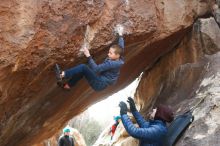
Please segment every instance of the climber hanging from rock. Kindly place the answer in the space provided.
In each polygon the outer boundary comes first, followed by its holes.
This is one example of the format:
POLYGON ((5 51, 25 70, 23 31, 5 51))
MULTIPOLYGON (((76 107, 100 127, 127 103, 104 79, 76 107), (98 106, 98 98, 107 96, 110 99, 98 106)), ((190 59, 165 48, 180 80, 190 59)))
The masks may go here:
POLYGON ((122 26, 118 27, 117 32, 119 36, 118 41, 118 45, 112 45, 109 50, 108 55, 108 56, 104 61, 104 62, 100 64, 96 64, 89 52, 88 48, 84 48, 84 54, 88 59, 88 65, 82 64, 79 65, 64 71, 61 71, 58 64, 57 63, 55 67, 57 80, 58 85, 65 89, 69 89, 73 86, 81 79, 82 79, 84 76, 92 88, 96 91, 100 91, 103 90, 110 85, 112 85, 116 83, 118 79, 120 73, 120 69, 124 63, 124 62, 123 56, 124 50, 123 27, 122 26), (66 83, 65 80, 69 80, 66 83))
POLYGON ((163 140, 167 133, 166 121, 167 122, 169 123, 173 121, 174 116, 172 111, 170 107, 163 105, 159 105, 157 108, 153 109, 152 113, 150 115, 150 120, 146 121, 137 110, 134 101, 131 97, 128 97, 128 102, 130 106, 130 110, 132 113, 139 126, 139 128, 136 127, 131 121, 127 114, 128 109, 126 103, 124 102, 120 102, 119 107, 120 107, 120 111, 122 122, 127 132, 133 137, 139 139, 140 143, 140 146, 162 146, 163 144, 163 140))
POLYGON ((114 117, 114 119, 115 123, 111 126, 110 131, 109 131, 111 135, 111 140, 112 140, 115 133, 116 129, 118 125, 121 120, 121 116, 118 116, 114 117))

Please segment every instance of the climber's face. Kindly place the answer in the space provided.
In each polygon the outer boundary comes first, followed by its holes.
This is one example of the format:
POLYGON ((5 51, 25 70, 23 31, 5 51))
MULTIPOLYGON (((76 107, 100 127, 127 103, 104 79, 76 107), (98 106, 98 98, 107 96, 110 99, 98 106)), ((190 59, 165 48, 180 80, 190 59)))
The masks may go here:
POLYGON ((69 136, 70 134, 70 132, 64 132, 64 136, 65 135, 69 136))
POLYGON ((150 114, 150 119, 153 120, 155 116, 157 109, 155 107, 155 110, 154 108, 150 114))
POLYGON ((120 55, 115 53, 115 49, 114 48, 110 48, 109 50, 108 57, 113 60, 116 60, 120 58, 120 55))

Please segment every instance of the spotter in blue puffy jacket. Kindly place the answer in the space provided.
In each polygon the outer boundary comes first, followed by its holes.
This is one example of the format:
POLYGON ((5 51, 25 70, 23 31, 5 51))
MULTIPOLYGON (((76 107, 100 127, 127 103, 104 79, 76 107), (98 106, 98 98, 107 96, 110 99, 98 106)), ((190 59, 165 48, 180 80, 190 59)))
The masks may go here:
POLYGON ((139 139, 139 145, 142 146, 163 146, 163 141, 165 136, 167 132, 166 122, 171 122, 173 119, 173 114, 172 110, 168 107, 163 105, 159 105, 156 109, 153 109, 153 111, 150 116, 152 120, 150 120, 146 121, 136 109, 134 102, 132 98, 128 98, 128 101, 130 105, 130 109, 139 127, 135 126, 130 119, 127 114, 127 106, 124 102, 120 102, 119 107, 120 105, 121 110, 121 112, 120 110, 122 122, 127 132, 133 137, 137 139, 139 139))

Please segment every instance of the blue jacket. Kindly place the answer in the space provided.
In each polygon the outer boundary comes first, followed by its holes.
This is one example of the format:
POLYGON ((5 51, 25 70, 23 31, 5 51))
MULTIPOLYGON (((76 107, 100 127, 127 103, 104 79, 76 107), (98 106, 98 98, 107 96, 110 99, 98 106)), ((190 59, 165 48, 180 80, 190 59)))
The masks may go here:
MULTIPOLYGON (((124 59, 123 61, 122 57, 118 60, 112 60, 108 58, 105 59, 104 62, 98 65, 95 62, 92 58, 90 55, 88 63, 90 68, 99 75, 101 79, 109 85, 115 84, 118 78, 120 73, 120 69, 123 64, 124 64, 124 59)), ((118 44, 123 50, 124 53, 124 41, 123 37, 119 37, 119 41, 118 44)))
POLYGON ((138 125, 139 125, 139 128, 134 126, 127 114, 122 115, 121 118, 124 126, 127 132, 133 137, 139 139, 140 143, 139 145, 142 146, 162 146, 163 144, 163 139, 165 136, 167 132, 167 130, 166 123, 162 122, 163 121, 157 120, 145 121, 144 119, 138 111, 132 113, 136 120, 138 125))

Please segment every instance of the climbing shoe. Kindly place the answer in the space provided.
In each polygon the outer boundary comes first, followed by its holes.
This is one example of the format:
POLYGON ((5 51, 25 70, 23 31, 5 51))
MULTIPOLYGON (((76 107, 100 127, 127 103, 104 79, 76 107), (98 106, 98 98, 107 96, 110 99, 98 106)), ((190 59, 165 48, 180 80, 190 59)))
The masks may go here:
POLYGON ((57 82, 58 85, 61 85, 62 81, 61 72, 60 68, 58 64, 55 64, 55 70, 57 82))

